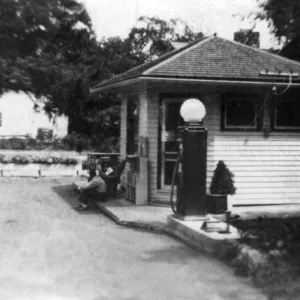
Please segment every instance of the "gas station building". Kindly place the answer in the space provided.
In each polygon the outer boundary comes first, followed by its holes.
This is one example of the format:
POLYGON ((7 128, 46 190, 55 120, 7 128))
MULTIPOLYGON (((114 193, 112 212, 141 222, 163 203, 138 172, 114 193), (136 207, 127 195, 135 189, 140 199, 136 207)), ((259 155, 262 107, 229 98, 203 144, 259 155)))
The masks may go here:
POLYGON ((182 102, 189 98, 197 98, 205 105, 206 115, 203 120, 203 125, 207 130, 207 158, 206 185, 208 190, 215 167, 219 160, 223 160, 234 174, 237 194, 229 198, 231 205, 283 204, 300 203, 300 64, 296 62, 259 49, 218 37, 214 35, 170 52, 153 61, 141 65, 93 87, 92 92, 100 92, 115 93, 121 95, 121 132, 120 149, 121 157, 138 157, 138 168, 127 168, 122 182, 134 190, 129 199, 140 205, 146 205, 150 203, 168 203, 174 166, 177 158, 178 144, 178 127, 184 123, 179 113, 182 102))

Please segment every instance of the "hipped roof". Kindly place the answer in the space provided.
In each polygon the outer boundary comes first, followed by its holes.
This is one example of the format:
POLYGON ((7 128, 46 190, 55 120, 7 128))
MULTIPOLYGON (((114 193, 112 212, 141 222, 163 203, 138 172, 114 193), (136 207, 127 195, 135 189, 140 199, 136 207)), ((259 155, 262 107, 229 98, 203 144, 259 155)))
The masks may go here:
MULTIPOLYGON (((298 76, 293 76, 292 81, 300 84, 300 63, 294 61, 256 48, 215 36, 213 36, 196 42, 170 52, 153 61, 145 63, 117 76, 103 82, 95 86, 92 90, 104 90, 109 87, 116 86, 120 83, 125 84, 130 80, 139 78, 142 79, 161 78, 162 80, 167 78, 172 79, 201 79, 234 81, 265 82, 267 78, 259 74, 260 72, 285 73, 298 73, 298 76)), ((288 80, 282 78, 280 80, 288 80)))

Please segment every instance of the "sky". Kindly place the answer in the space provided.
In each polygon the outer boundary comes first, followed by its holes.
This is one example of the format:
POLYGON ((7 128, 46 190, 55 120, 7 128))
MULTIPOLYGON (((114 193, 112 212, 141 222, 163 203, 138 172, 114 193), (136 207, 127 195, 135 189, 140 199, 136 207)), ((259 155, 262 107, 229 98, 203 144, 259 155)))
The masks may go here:
MULTIPOLYGON (((98 38, 106 37, 119 36, 123 38, 127 36, 131 28, 136 25, 139 16, 158 17, 165 20, 173 18, 178 18, 187 22, 190 27, 196 31, 201 31, 206 35, 210 35, 217 33, 218 36, 232 40, 234 32, 240 29, 249 29, 254 25, 253 21, 247 19, 243 21, 240 17, 234 15, 238 14, 246 16, 258 10, 257 0, 81 0, 86 6, 88 12, 92 20, 94 28, 98 38)), ((278 47, 277 43, 273 36, 269 33, 269 29, 266 22, 260 22, 256 24, 255 30, 260 32, 260 36, 261 48, 266 49, 272 47, 278 47)))

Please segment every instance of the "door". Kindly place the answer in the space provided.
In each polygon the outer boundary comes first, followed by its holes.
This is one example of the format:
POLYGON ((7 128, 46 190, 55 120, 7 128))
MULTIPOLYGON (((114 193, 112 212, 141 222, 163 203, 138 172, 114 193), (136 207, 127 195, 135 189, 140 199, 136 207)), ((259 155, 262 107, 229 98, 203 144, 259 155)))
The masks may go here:
POLYGON ((162 101, 162 119, 161 142, 161 149, 162 153, 161 158, 162 159, 161 166, 161 188, 167 190, 171 188, 173 172, 175 165, 179 148, 179 144, 177 140, 178 136, 178 126, 183 125, 184 121, 180 115, 180 108, 183 100, 177 99, 170 99, 162 101))

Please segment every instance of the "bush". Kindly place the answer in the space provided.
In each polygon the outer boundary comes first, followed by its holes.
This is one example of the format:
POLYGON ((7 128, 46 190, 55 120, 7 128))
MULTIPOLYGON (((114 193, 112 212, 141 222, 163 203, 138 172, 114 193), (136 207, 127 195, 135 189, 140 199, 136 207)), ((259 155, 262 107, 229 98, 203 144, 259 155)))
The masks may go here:
POLYGON ((26 146, 26 141, 25 139, 13 138, 11 139, 10 140, 11 146, 13 150, 25 150, 26 146))
POLYGON ((0 149, 12 149, 11 143, 9 139, 1 139, 0 142, 0 149))
POLYGON ((36 143, 35 139, 28 137, 26 138, 17 138, 1 139, 0 142, 0 149, 19 150, 30 150, 35 148, 36 143))
POLYGON ((28 150, 34 150, 36 147, 36 140, 30 137, 29 136, 26 140, 26 142, 25 149, 28 150))
POLYGON ((212 194, 227 195, 234 195, 236 192, 236 188, 235 188, 233 179, 234 175, 227 167, 225 163, 223 161, 219 161, 213 175, 212 181, 210 187, 210 193, 212 194))
POLYGON ((15 155, 17 156, 7 157, 0 157, 0 163, 6 164, 11 163, 22 165, 31 163, 36 164, 45 164, 50 165, 55 164, 74 165, 78 164, 79 161, 75 158, 65 157, 56 157, 52 156, 46 157, 29 156, 15 155))
POLYGON ((28 164, 29 162, 28 158, 24 156, 15 156, 11 158, 12 162, 12 163, 19 164, 28 164))
POLYGON ((262 250, 283 249, 290 251, 293 251, 297 244, 299 256, 300 259, 300 218, 296 217, 284 219, 280 218, 274 218, 260 217, 253 220, 242 220, 240 219, 232 220, 232 224, 238 228, 244 240, 256 244, 254 245, 262 250))

